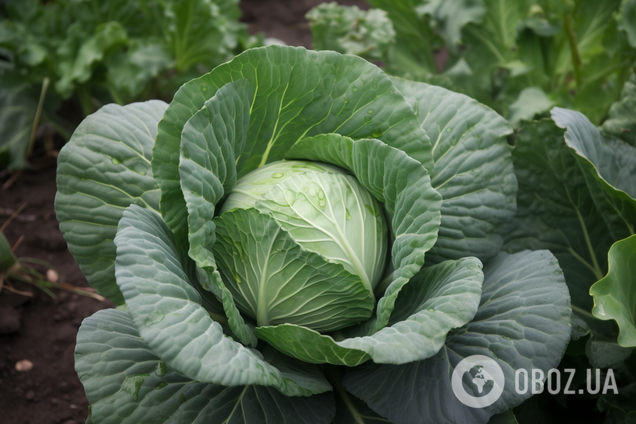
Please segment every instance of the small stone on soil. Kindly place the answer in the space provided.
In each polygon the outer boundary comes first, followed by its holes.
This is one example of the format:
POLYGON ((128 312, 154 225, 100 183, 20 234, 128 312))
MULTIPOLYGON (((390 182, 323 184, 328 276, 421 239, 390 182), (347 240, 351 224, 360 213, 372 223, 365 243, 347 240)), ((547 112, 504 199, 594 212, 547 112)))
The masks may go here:
POLYGON ((32 362, 26 359, 25 359, 18 361, 15 365, 15 369, 20 372, 26 372, 30 371, 33 367, 34 366, 32 362))

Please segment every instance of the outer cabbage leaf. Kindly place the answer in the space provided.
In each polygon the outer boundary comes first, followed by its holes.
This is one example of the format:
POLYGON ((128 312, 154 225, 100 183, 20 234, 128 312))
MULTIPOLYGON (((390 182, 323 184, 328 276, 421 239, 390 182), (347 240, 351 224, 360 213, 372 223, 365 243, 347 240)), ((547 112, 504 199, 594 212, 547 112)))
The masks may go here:
POLYGON ((163 101, 150 101, 123 106, 111 105, 106 106, 84 120, 61 151, 58 159, 57 182, 58 190, 55 201, 56 214, 69 249, 79 264, 88 281, 97 291, 117 304, 123 303, 123 298, 115 283, 114 266, 116 253, 113 241, 119 221, 126 207, 135 204, 158 211, 160 193, 153 178, 150 164, 157 125, 167 106, 163 101))
POLYGON ((202 294, 196 289, 196 284, 186 273, 182 264, 187 258, 182 258, 173 240, 173 235, 158 213, 132 205, 125 212, 120 222, 115 240, 117 247, 116 278, 135 326, 143 339, 157 356, 182 375, 201 382, 219 384, 230 387, 253 384, 274 387, 289 396, 305 396, 324 392, 330 389, 330 385, 319 373, 285 372, 265 361, 260 353, 245 347, 224 335, 220 324, 212 318, 216 315, 203 308, 202 294))
POLYGON ((128 313, 118 310, 109 309, 98 312, 85 320, 80 328, 75 352, 76 368, 91 405, 88 422, 108 424, 166 423, 185 422, 196 424, 208 423, 259 422, 302 422, 308 424, 328 424, 335 413, 335 407, 328 394, 296 398, 287 397, 274 388, 254 385, 230 387, 194 381, 180 374, 160 359, 140 336, 128 313))
POLYGON ((612 330, 598 327, 599 321, 591 317, 592 300, 589 294, 589 287, 602 277, 606 264, 606 254, 612 243, 612 239, 606 228, 602 215, 597 209, 586 182, 582 170, 578 167, 573 153, 564 142, 564 131, 548 120, 525 124, 518 136, 513 158, 519 183, 518 210, 514 228, 507 236, 506 251, 517 251, 528 249, 549 249, 558 258, 571 294, 574 311, 595 328, 604 332, 612 330))
MULTIPOLYGON (((425 360, 402 365, 388 365, 366 364, 347 373, 342 381, 346 390, 366 401, 370 408, 397 424, 407 423, 448 422, 472 424, 487 422, 492 415, 506 411, 531 396, 531 390, 521 396, 514 389, 514 375, 517 369, 541 369, 544 373, 558 365, 570 338, 571 326, 570 322, 571 312, 569 294, 556 258, 548 251, 525 252, 510 255, 501 253, 484 268, 484 283, 480 306, 472 321, 449 334, 444 345, 437 355, 425 360), (451 387, 451 374, 459 361, 471 355, 484 355, 496 361, 503 370, 505 381, 502 396, 493 404, 484 408, 471 408, 459 402, 451 387)), ((469 394, 477 395, 476 388, 465 386, 469 394)))
POLYGON ((221 86, 239 79, 248 79, 255 89, 250 108, 250 125, 243 154, 238 158, 237 167, 239 177, 266 163, 280 159, 294 143, 300 139, 318 134, 335 132, 356 138, 375 137, 396 148, 403 150, 426 166, 431 163, 430 143, 425 133, 418 125, 413 112, 387 76, 378 68, 358 57, 341 55, 334 52, 316 52, 284 46, 268 46, 247 51, 209 73, 182 86, 176 94, 159 125, 152 164, 154 175, 162 192, 161 209, 164 219, 174 233, 185 234, 187 208, 180 189, 178 165, 173 159, 178 153, 183 129, 186 123, 221 86))
POLYGON ((636 235, 630 237, 615 243, 609 251, 608 258, 609 263, 607 275, 592 286, 589 293, 594 297, 594 306, 592 313, 598 318, 603 320, 614 319, 618 323, 620 330, 617 343, 625 347, 636 347, 636 235))
POLYGON ((328 363, 338 365, 355 366, 370 359, 377 363, 401 364, 420 360, 433 356, 443 345, 448 331, 466 324, 474 317, 479 303, 483 278, 480 261, 475 258, 466 258, 456 261, 447 261, 424 269, 403 287, 396 302, 396 307, 388 326, 369 336, 348 338, 337 342, 331 337, 306 328, 290 324, 282 324, 275 327, 257 327, 255 331, 256 335, 287 354, 308 363, 328 363))
POLYGON ((635 233, 636 221, 636 148, 620 140, 610 137, 605 137, 582 113, 554 107, 552 111, 552 118, 559 127, 566 128, 565 139, 566 144, 571 148, 584 175, 597 208, 601 213, 609 231, 616 240, 624 238, 635 233))
POLYGON ((396 78, 394 82, 416 112, 420 124, 432 140, 434 166, 430 169, 432 186, 442 194, 442 219, 438 241, 426 259, 435 262, 469 256, 475 256, 483 260, 493 257, 501 250, 503 239, 497 232, 514 217, 516 206, 517 182, 512 164, 511 149, 505 138, 513 131, 507 122, 491 109, 464 95, 451 92, 443 88, 396 78))
POLYGON ((248 81, 240 80, 222 87, 186 124, 182 136, 179 171, 181 179, 181 186, 188 211, 188 227, 189 255, 199 267, 199 278, 204 288, 210 290, 221 300, 232 332, 245 344, 256 345, 256 340, 241 316, 217 269, 212 247, 215 242, 215 225, 212 220, 217 204, 225 194, 233 188, 237 180, 236 158, 241 154, 249 122, 249 101, 250 87, 248 81))

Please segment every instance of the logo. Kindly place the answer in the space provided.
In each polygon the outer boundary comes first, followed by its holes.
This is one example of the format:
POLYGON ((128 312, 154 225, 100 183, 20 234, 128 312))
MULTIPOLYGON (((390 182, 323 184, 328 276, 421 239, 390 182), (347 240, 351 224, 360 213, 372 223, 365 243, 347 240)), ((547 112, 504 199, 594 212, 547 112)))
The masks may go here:
POLYGON ((457 398, 465 405, 474 408, 483 408, 492 404, 498 400, 502 394, 504 389, 505 379, 503 371, 496 361, 484 355, 472 355, 461 360, 454 369, 451 380, 452 389, 457 398), (471 390, 467 391, 468 386, 471 390))

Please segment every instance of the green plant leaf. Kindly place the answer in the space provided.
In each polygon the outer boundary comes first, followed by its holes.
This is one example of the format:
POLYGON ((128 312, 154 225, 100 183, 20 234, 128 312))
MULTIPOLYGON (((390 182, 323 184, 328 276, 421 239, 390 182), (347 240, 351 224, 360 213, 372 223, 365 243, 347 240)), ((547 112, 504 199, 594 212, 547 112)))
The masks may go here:
POLYGON ((600 322, 591 316, 592 299, 589 295, 589 287, 602 277, 606 264, 606 254, 612 243, 612 239, 594 202, 582 171, 577 165, 573 152, 564 141, 564 131, 548 119, 537 122, 527 123, 519 133, 513 155, 514 164, 519 183, 518 211, 513 230, 506 237, 506 251, 520 251, 526 249, 549 249, 557 257, 564 272, 572 299, 573 309, 595 329, 600 322))
POLYGON ((559 108, 555 108, 551 110, 553 120, 559 127, 567 129, 565 136, 565 142, 571 148, 584 175, 595 203, 614 239, 618 240, 626 237, 635 234, 636 218, 636 148, 620 140, 610 137, 604 137, 598 128, 593 125, 586 117, 579 112, 559 108))
MULTIPOLYGON (((627 81, 626 81, 622 91, 620 100, 611 105, 608 119, 602 124, 602 129, 605 134, 611 135, 619 138, 635 147, 636 147, 636 74, 632 73, 627 81)), ((636 8, 634 12, 636 15, 636 8)), ((636 1, 633 3, 636 5, 636 1)))
POLYGON ((238 159, 237 167, 240 177, 266 163, 280 159, 297 140, 318 134, 335 132, 356 138, 373 137, 404 151, 425 165, 431 163, 429 139, 419 127, 411 109, 389 79, 380 69, 360 58, 340 55, 334 52, 314 52, 299 48, 272 45, 247 51, 209 73, 182 86, 175 96, 159 126, 157 139, 153 152, 153 173, 162 192, 161 209, 164 219, 174 233, 185 234, 186 208, 180 188, 178 166, 172 159, 178 152, 184 125, 222 85, 240 79, 251 81, 254 93, 250 108, 250 124, 244 152, 238 159))
POLYGON ((519 127, 522 121, 527 121, 532 119, 537 115, 548 111, 554 105, 553 101, 549 98, 541 88, 537 87, 528 87, 521 91, 516 101, 510 105, 509 120, 514 127, 519 127))
POLYGON ((168 4, 167 15, 171 18, 166 27, 166 35, 169 41, 168 45, 175 60, 176 69, 181 72, 185 71, 198 64, 215 65, 232 57, 232 49, 236 46, 236 39, 230 35, 226 37, 224 33, 232 34, 233 30, 219 5, 225 2, 225 8, 237 8, 236 2, 230 1, 199 0, 195 1, 187 0, 176 0, 168 4))
POLYGON ((9 170, 16 169, 23 169, 29 166, 26 156, 29 147, 30 139, 37 108, 37 103, 26 94, 24 90, 20 91, 9 91, 4 87, 0 87, 0 167, 6 166, 9 170))
MULTIPOLYGON (((511 255, 501 253, 484 268, 484 281, 480 307, 472 321, 449 334, 444 345, 437 355, 425 360, 402 365, 388 365, 366 364, 347 373, 343 380, 344 387, 352 394, 366 401, 371 409, 398 424, 427 422, 486 423, 492 415, 506 411, 531 396, 531 392, 520 394, 514 389, 516 369, 541 369, 544 373, 558 365, 569 341, 571 329, 570 320, 571 312, 569 294, 556 258, 548 251, 527 251, 511 255), (505 381, 502 395, 495 403, 484 408, 470 408, 461 403, 454 394, 451 385, 451 374, 459 361, 471 355, 484 355, 496 361, 503 370, 505 381)), ((467 390, 477 394, 477 389, 463 385, 467 390)))
POLYGON ((89 283, 101 294, 107 297, 117 304, 123 303, 123 298, 115 283, 114 266, 116 253, 113 241, 119 221, 126 207, 135 204, 158 211, 160 194, 153 178, 150 163, 157 125, 167 105, 159 100, 125 106, 108 105, 84 120, 61 151, 58 160, 57 183, 58 190, 55 201, 55 210, 70 251, 78 262, 89 283))
POLYGON ((179 253, 174 244, 173 235, 157 213, 131 204, 119 224, 115 242, 117 247, 116 278, 135 326, 146 343, 167 365, 185 376, 200 382, 219 384, 230 387, 252 384, 274 387, 288 396, 307 396, 331 390, 330 384, 318 373, 284 372, 264 360, 260 354, 225 336, 214 312, 206 310, 202 305, 202 296, 184 270, 179 253))
POLYGON ((394 79, 395 84, 415 110, 421 125, 433 142, 433 154, 434 166, 430 170, 432 186, 443 196, 442 221, 436 246, 429 253, 427 259, 436 262, 468 256, 475 256, 483 260, 493 257, 500 251, 503 241, 499 233, 501 227, 511 221, 516 211, 516 201, 517 183, 512 164, 511 149, 505 138, 513 131, 507 122, 492 110, 461 94, 454 93, 440 87, 398 79, 394 79))
POLYGON ((419 80, 427 78, 438 70, 434 54, 435 47, 439 38, 429 23, 427 15, 423 16, 415 12, 416 7, 421 6, 421 0, 403 0, 398 2, 391 0, 369 0, 368 3, 372 6, 386 11, 393 24, 396 35, 396 42, 388 61, 387 72, 393 75, 398 75, 406 78, 419 80))
POLYGON ((217 227, 217 240, 214 250, 222 274, 232 281, 227 285, 239 307, 261 325, 275 325, 287 322, 311 327, 319 331, 334 328, 342 328, 370 317, 374 306, 374 296, 358 276, 347 271, 343 265, 329 260, 317 253, 303 248, 275 219, 254 209, 236 209, 225 213, 214 220, 217 227), (243 258, 252 258, 251 262, 243 258))
POLYGON ((400 289, 424 266, 425 253, 435 244, 440 221, 439 208, 442 202, 439 193, 432 188, 427 170, 417 161, 400 150, 389 146, 376 139, 365 139, 355 140, 335 134, 328 134, 299 140, 286 155, 287 158, 299 158, 336 164, 350 170, 359 182, 379 201, 384 204, 387 221, 391 229, 391 263, 389 267, 391 274, 385 277, 388 284, 381 284, 376 291, 387 290, 377 304, 376 317, 367 325, 368 335, 376 332, 387 325, 400 289))
POLYGON ((481 23, 486 11, 484 2, 481 0, 430 0, 416 7, 415 12, 419 15, 431 15, 433 26, 440 34, 444 39, 447 45, 453 50, 461 41, 461 31, 463 27, 469 23, 481 23))
POLYGON ((309 11, 305 17, 309 20, 312 37, 312 45, 315 50, 333 50, 343 53, 357 55, 372 60, 385 60, 389 49, 395 42, 395 32, 391 21, 384 10, 372 9, 367 11, 361 10, 356 6, 341 6, 334 2, 320 4, 309 11))
POLYGON ((501 413, 494 415, 489 419, 488 424, 519 424, 514 412, 511 409, 501 413))
POLYGON ((388 423, 388 420, 377 414, 368 407, 366 403, 346 392, 342 386, 341 382, 342 378, 339 367, 326 367, 326 372, 334 387, 334 396, 336 407, 336 412, 334 420, 331 424, 349 424, 353 423, 360 424, 371 424, 388 423))
POLYGON ((494 0, 484 0, 486 11, 480 24, 471 23, 465 26, 462 37, 466 48, 463 56, 468 66, 472 71, 471 79, 458 80, 457 84, 461 85, 464 92, 478 99, 484 98, 490 101, 490 92, 493 88, 492 72, 498 69, 508 69, 512 76, 530 72, 529 65, 520 60, 517 47, 518 28, 522 27, 523 21, 527 16, 530 1, 522 0, 513 2, 494 0))
MULTIPOLYGON (((103 61, 107 53, 115 47, 124 44, 127 40, 127 36, 125 28, 118 22, 114 21, 101 24, 95 28, 94 34, 87 39, 83 38, 77 50, 74 49, 74 45, 77 41, 70 38, 65 44, 61 45, 59 49, 60 63, 59 62, 60 77, 55 84, 55 88, 62 97, 68 97, 73 91, 75 84, 87 82, 91 77, 93 65, 97 62, 103 61)), ((81 31, 76 31, 79 36, 83 37, 87 36, 81 31)))
POLYGON ((424 269, 403 287, 396 302, 396 307, 388 326, 370 336, 350 338, 337 342, 331 337, 298 325, 286 324, 269 327, 256 327, 255 334, 286 354, 310 363, 328 363, 336 365, 356 366, 370 359, 377 363, 403 364, 428 358, 436 354, 443 345, 448 331, 466 324, 474 317, 480 300, 483 277, 480 260, 474 258, 466 258, 456 261, 447 261, 424 269))
POLYGON ((153 79, 173 65, 173 60, 162 40, 150 38, 131 40, 126 51, 120 51, 108 57, 105 62, 108 69, 108 81, 121 97, 125 99, 135 99, 153 79))
POLYGON ((621 388, 618 394, 610 393, 602 395, 597 404, 598 408, 601 412, 607 412, 607 417, 604 423, 611 424, 628 424, 633 423, 636 418, 636 383, 631 383, 626 386, 621 388))
POLYGON ((636 1, 632 0, 622 0, 620 10, 620 17, 618 21, 618 28, 626 33, 629 43, 631 47, 636 48, 636 1))
POLYGON ((636 234, 613 244, 608 255, 609 266, 607 275, 593 285, 590 289, 590 293, 594 298, 594 307, 592 311, 595 317, 604 320, 614 319, 618 323, 620 331, 618 338, 618 344, 625 347, 636 347, 636 234))
POLYGON ((244 322, 232 298, 218 272, 212 248, 215 242, 215 225, 213 221, 216 205, 226 193, 234 187, 237 177, 235 162, 242 151, 249 122, 249 109, 250 87, 249 82, 240 80, 222 87, 186 124, 182 134, 179 169, 181 180, 181 187, 186 203, 188 214, 188 233, 189 249, 188 254, 202 272, 199 276, 203 287, 211 291, 221 300, 232 332, 246 345, 256 345, 256 339, 244 322))
POLYGON ((606 368, 614 366, 615 367, 630 357, 634 349, 623 347, 614 342, 601 339, 596 339, 593 335, 586 344, 585 352, 591 366, 598 368, 606 368))
POLYGON ((80 328, 75 352, 76 368, 91 405, 88 422, 107 424, 120 424, 189 422, 194 424, 242 422, 246 423, 275 421, 288 422, 302 422, 308 424, 329 424, 335 412, 334 403, 328 394, 291 398, 284 395, 274 388, 254 385, 230 387, 194 381, 178 373, 158 357, 142 338, 127 312, 107 308, 84 320, 80 328))
POLYGON ((16 260, 13 254, 11 246, 6 238, 2 232, 0 232, 0 271, 4 272, 10 268, 16 261, 16 260))

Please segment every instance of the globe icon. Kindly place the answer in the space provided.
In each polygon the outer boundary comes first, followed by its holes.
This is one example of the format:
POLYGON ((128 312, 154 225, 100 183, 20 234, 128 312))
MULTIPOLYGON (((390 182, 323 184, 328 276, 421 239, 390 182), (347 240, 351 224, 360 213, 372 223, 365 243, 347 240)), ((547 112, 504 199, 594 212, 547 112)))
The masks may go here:
POLYGON ((505 375, 500 365, 493 359, 484 355, 471 355, 461 360, 454 368, 451 378, 451 384, 453 392, 459 401, 465 405, 472 408, 483 408, 493 404, 500 398, 503 392, 505 384, 505 375))
POLYGON ((484 393, 484 388, 488 382, 492 382, 493 381, 490 376, 485 373, 483 367, 478 365, 472 368, 469 372, 472 376, 472 383, 477 387, 477 391, 480 395, 484 393))

